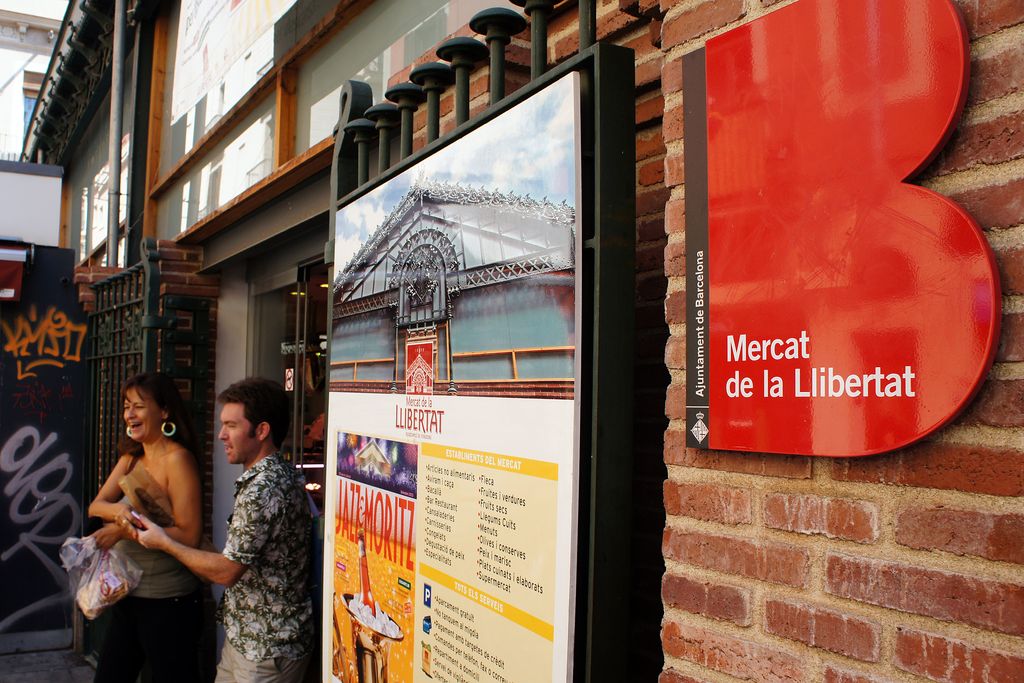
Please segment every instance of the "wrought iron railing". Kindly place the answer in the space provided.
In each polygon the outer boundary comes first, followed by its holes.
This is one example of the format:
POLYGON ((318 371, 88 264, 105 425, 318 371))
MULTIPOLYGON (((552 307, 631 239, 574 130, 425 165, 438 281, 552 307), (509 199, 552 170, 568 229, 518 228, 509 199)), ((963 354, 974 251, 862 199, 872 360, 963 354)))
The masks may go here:
MULTIPOLYGON (((413 154, 414 115, 421 104, 426 103, 426 143, 430 144, 440 137, 440 94, 454 83, 454 107, 457 127, 468 121, 470 98, 469 79, 474 66, 486 60, 489 64, 489 104, 493 106, 505 98, 506 48, 512 37, 526 29, 527 21, 520 14, 507 8, 496 7, 480 11, 470 20, 470 28, 482 36, 485 42, 464 36, 451 38, 437 47, 436 54, 443 62, 428 62, 411 69, 408 82, 399 83, 387 90, 384 101, 373 105, 371 86, 359 81, 348 81, 342 91, 339 124, 335 132, 335 162, 332 166, 332 204, 370 179, 370 148, 375 142, 378 154, 377 174, 385 172, 392 164, 392 137, 398 128, 399 161, 413 154), (350 162, 338 163, 338 159, 350 159, 350 162)), ((539 79, 547 71, 548 35, 547 20, 555 6, 554 0, 510 0, 523 8, 530 21, 531 79, 539 79)), ((596 4, 594 0, 579 0, 579 50, 583 51, 596 43, 596 4)))

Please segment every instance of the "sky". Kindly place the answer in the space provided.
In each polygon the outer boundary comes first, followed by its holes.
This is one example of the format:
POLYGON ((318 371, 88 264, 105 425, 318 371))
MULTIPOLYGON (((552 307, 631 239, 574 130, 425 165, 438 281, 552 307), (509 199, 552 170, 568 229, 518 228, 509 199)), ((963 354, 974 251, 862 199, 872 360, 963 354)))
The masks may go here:
POLYGON ((538 200, 546 199, 556 204, 564 201, 571 206, 575 205, 576 180, 575 159, 575 99, 573 77, 567 76, 554 83, 525 102, 470 133, 388 182, 338 211, 335 264, 343 268, 362 244, 384 220, 418 177, 437 182, 451 182, 488 191, 512 192, 538 200))
POLYGON ((63 18, 68 5, 67 0, 0 0, 0 10, 6 10, 28 15, 45 17, 59 20, 63 18))

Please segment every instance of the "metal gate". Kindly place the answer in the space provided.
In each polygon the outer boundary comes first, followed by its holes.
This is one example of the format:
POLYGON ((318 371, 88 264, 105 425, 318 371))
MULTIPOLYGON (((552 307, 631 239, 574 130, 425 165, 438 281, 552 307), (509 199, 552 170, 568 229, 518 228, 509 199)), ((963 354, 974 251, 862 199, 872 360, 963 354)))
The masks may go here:
POLYGON ((145 247, 142 261, 123 272, 93 285, 96 297, 95 310, 90 314, 89 387, 88 451, 86 466, 86 500, 91 500, 117 460, 117 445, 122 435, 120 390, 126 379, 140 372, 156 368, 157 336, 151 322, 158 317, 159 271, 156 262, 159 256, 145 247))
MULTIPOLYGON (((121 389, 127 379, 138 373, 159 370, 175 379, 194 420, 194 429, 201 448, 207 443, 211 298, 161 294, 161 257, 155 240, 148 238, 141 245, 141 261, 124 271, 92 285, 95 295, 95 309, 89 316, 90 343, 88 356, 89 376, 87 439, 83 500, 87 503, 93 499, 118 459, 118 444, 123 434, 121 389)), ((84 652, 95 652, 102 640, 105 624, 102 616, 94 622, 86 622, 84 633, 84 652)), ((201 463, 200 471, 201 481, 206 482, 212 470, 201 453, 197 453, 201 463)))
POLYGON ((86 496, 89 501, 117 461, 117 445, 123 433, 120 391, 126 380, 137 373, 159 370, 176 379, 186 405, 193 416, 198 442, 204 445, 206 436, 209 363, 211 298, 161 294, 161 260, 156 241, 149 237, 141 246, 142 260, 123 272, 92 285, 96 295, 95 310, 89 316, 91 343, 88 356, 90 376, 88 452, 86 496))

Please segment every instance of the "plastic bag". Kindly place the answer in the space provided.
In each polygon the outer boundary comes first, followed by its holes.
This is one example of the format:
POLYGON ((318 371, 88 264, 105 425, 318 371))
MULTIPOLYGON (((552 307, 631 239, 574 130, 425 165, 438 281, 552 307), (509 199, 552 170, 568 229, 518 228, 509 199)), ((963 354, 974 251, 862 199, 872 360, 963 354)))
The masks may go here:
POLYGON ((84 538, 71 537, 64 541, 60 551, 60 557, 64 568, 68 571, 71 590, 85 617, 91 620, 129 593, 139 584, 143 571, 133 560, 114 549, 103 550, 99 548, 94 537, 84 538))

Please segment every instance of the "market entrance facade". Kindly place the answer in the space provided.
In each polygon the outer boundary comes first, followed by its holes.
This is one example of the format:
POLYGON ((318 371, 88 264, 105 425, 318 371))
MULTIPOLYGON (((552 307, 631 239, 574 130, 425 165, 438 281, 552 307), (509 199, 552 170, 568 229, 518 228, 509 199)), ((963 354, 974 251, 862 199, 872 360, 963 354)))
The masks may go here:
MULTIPOLYGON (((1022 152, 1013 140, 990 145, 994 132, 1019 129, 1024 12, 1003 3, 926 0, 929 7, 954 13, 966 28, 972 77, 963 120, 914 182, 962 203, 976 219, 1000 269, 1002 326, 992 369, 958 416, 921 443, 884 455, 852 460, 686 448, 686 298, 687 246, 683 225, 699 183, 684 171, 684 109, 696 105, 684 92, 683 57, 738 28, 798 5, 813 5, 817 15, 831 18, 826 0, 765 2, 625 2, 600 7, 595 21, 598 40, 632 48, 634 87, 617 94, 634 108, 636 157, 615 162, 635 172, 634 291, 635 323, 622 327, 635 349, 618 360, 634 369, 635 386, 623 402, 633 424, 632 475, 621 482, 633 539, 607 561, 628 564, 631 580, 619 591, 586 596, 595 609, 616 599, 630 603, 629 624, 617 624, 636 680, 859 680, 863 678, 940 680, 964 660, 993 662, 1021 678, 1024 629, 1018 618, 1022 585, 1019 524, 1024 454, 1019 444, 1022 287, 1019 276, 1024 218, 1019 209, 1022 152), (976 595, 980 610, 961 609, 956 595, 976 595), (833 638, 825 625, 844 625, 833 638)), ((467 24, 477 9, 433 6, 410 12, 403 2, 336 3, 299 0, 271 17, 266 41, 238 54, 237 69, 223 79, 182 90, 176 82, 200 71, 201 57, 179 49, 197 27, 183 23, 180 3, 137 3, 127 116, 122 237, 129 255, 143 236, 159 237, 163 248, 196 254, 197 269, 180 277, 216 278, 216 341, 211 368, 216 389, 250 373, 291 384, 295 417, 289 451, 314 484, 332 446, 319 438, 320 396, 332 387, 365 389, 377 399, 405 385, 410 344, 428 345, 435 392, 495 391, 509 384, 564 380, 568 344, 559 323, 558 268, 551 268, 537 307, 557 314, 502 347, 484 347, 462 314, 491 287, 468 288, 448 315, 447 279, 410 278, 404 304, 357 312, 374 297, 317 298, 318 285, 334 283, 348 263, 335 262, 330 223, 333 128, 346 104, 339 95, 344 82, 358 74, 375 83, 373 102, 435 56, 435 49, 447 36, 477 34, 467 24), (378 315, 372 340, 335 359, 330 316, 355 322, 378 315)), ((68 168, 64 215, 69 217, 66 244, 78 248, 81 277, 103 276, 104 208, 97 203, 108 187, 102 62, 76 114, 53 103, 77 100, 54 64, 55 95, 38 113, 27 152, 68 168)), ((521 89, 536 66, 531 47, 544 35, 540 73, 571 59, 579 51, 577 7, 531 5, 530 28, 507 41, 507 95, 521 89)), ((222 544, 234 473, 211 441, 211 525, 215 544, 222 544)), ((491 107, 485 52, 460 57, 472 115, 491 107)), ((525 236, 466 215, 463 230, 504 249, 525 236)), ((455 94, 461 84, 436 82, 442 133, 461 125, 455 94)), ((739 150, 757 149, 761 122, 738 113, 730 125, 739 150)), ((725 198, 734 174, 772 172, 784 159, 780 157, 718 170, 725 198)), ((71 8, 77 44, 100 38, 102 24, 71 8)), ((798 32, 745 50, 756 77, 760 54, 810 37, 798 32)), ((432 141, 422 104, 414 115, 413 155, 432 141)), ((385 115, 371 125, 374 137, 386 131, 399 157, 398 122, 385 115)), ((899 51, 902 38, 921 34, 912 22, 904 32, 875 41, 899 51)), ((776 253, 758 242, 742 253, 752 261, 768 261, 776 253)), ((87 55, 65 53, 64 68, 77 74, 87 55)), ((805 48, 827 50, 837 42, 822 38, 805 48)), ((381 174, 380 160, 366 158, 371 178, 381 174)), ((884 260, 867 260, 884 277, 884 260)), ((435 220, 428 210, 408 220, 435 220)), ((460 192, 482 194, 470 181, 460 192)), ((383 464, 368 447, 365 461, 383 464)), ((494 148, 475 165, 503 153, 494 148)), ((914 2, 898 12, 912 18, 914 2)), ((70 30, 60 43, 72 51, 70 30)))

